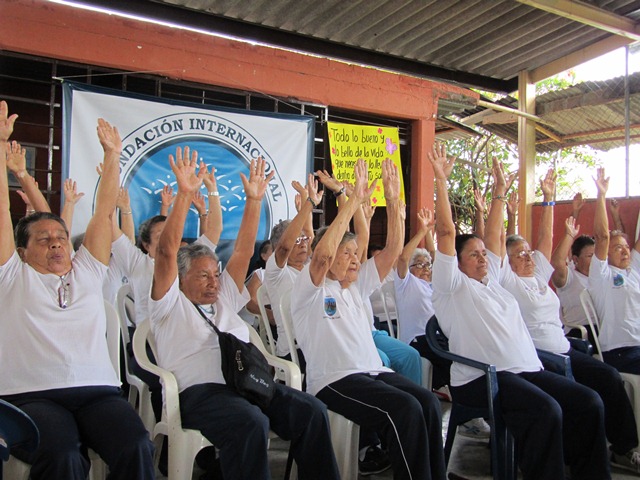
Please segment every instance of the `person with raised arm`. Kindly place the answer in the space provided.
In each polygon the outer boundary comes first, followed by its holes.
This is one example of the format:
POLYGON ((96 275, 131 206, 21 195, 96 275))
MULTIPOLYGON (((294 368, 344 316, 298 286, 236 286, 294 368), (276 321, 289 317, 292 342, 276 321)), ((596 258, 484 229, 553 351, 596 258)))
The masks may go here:
POLYGON ((589 289, 601 326, 598 337, 605 362, 615 367, 618 371, 640 375, 640 240, 630 249, 626 235, 619 231, 609 232, 609 228, 606 207, 606 197, 609 181, 603 169, 599 167, 595 181, 598 190, 594 223, 595 245, 595 252, 589 267, 589 289))
MULTIPOLYGON (((116 202, 121 143, 118 131, 103 119, 98 119, 98 136, 104 151, 104 177, 98 188, 94 214, 89 222, 83 244, 72 260, 67 227, 61 218, 48 212, 35 213, 20 220, 16 227, 14 243, 9 207, 6 156, 0 154, 0 299, 4 310, 0 320, 0 362, 7 373, 0 380, 0 397, 25 411, 34 421, 40 432, 40 444, 31 455, 16 448, 10 453, 31 464, 30 479, 85 480, 91 465, 86 456, 86 447, 94 450, 107 463, 112 479, 154 479, 153 446, 140 418, 122 395, 118 376, 111 362, 105 337, 106 317, 103 307, 102 285, 110 255, 110 218, 116 202)), ((16 116, 9 117, 7 104, 3 100, 0 104, 0 145, 4 153, 16 116)))
MULTIPOLYGON (((573 348, 565 336, 560 318, 560 303, 556 294, 547 286, 554 270, 549 260, 553 242, 553 210, 556 176, 551 168, 540 183, 544 197, 542 213, 538 230, 537 249, 532 252, 528 242, 522 237, 513 234, 506 239, 506 252, 500 273, 500 283, 516 298, 523 318, 536 348, 567 356, 571 359, 572 373, 577 382, 590 388, 598 393, 604 405, 605 434, 611 444, 612 460, 617 465, 640 473, 640 455, 634 451, 638 444, 635 417, 621 377, 615 368, 573 348)), ((543 360, 543 366, 554 369, 543 360)))
MULTIPOLYGON (((503 230, 504 200, 506 185, 502 165, 495 160, 493 171, 495 180, 484 240, 472 234, 456 235, 448 197, 447 181, 456 159, 447 155, 444 145, 435 145, 428 156, 434 170, 436 189, 436 228, 438 243, 433 269, 433 302, 440 327, 449 340, 450 352, 496 366, 499 386, 498 394, 503 418, 515 441, 516 457, 525 480, 565 479, 564 462, 570 466, 572 478, 599 480, 611 478, 607 455, 602 402, 595 392, 564 377, 543 370, 534 345, 523 320, 516 299, 499 283, 500 265, 504 251, 503 230)), ((451 392, 454 400, 469 406, 487 407, 486 380, 481 371, 454 362, 451 369, 451 392)))
POLYGON ((36 181, 28 172, 26 165, 26 149, 22 148, 18 142, 12 141, 7 149, 7 157, 6 161, 8 170, 15 176, 29 201, 32 211, 27 213, 44 212, 51 212, 50 207, 46 199, 40 190, 36 181))
POLYGON ((363 202, 368 202, 376 182, 369 186, 366 162, 360 159, 355 164, 355 184, 353 192, 328 228, 316 233, 311 261, 300 273, 292 291, 291 311, 297 338, 307 360, 307 383, 309 392, 315 395, 332 410, 360 425, 372 428, 384 438, 396 479, 415 478, 441 480, 445 478, 444 456, 442 446, 440 405, 434 395, 405 377, 383 366, 374 343, 365 301, 391 269, 401 251, 403 222, 399 197, 400 183, 397 168, 390 159, 382 162, 382 177, 387 204, 387 237, 385 247, 379 254, 360 265, 358 247, 355 235, 347 231, 350 221, 363 202))
MULTIPOLYGON (((270 237, 274 252, 267 261, 264 276, 264 283, 266 287, 277 329, 276 354, 280 357, 291 360, 291 354, 287 337, 283 324, 283 315, 280 308, 280 300, 284 294, 291 291, 300 272, 308 261, 310 250, 309 246, 313 239, 304 230, 313 209, 320 204, 324 191, 318 191, 318 183, 310 173, 305 188, 297 181, 293 181, 292 186, 300 195, 301 207, 296 216, 291 220, 285 220, 280 222, 273 227, 270 237)), ((298 356, 301 370, 304 374, 306 365, 303 353, 298 349, 298 356)))

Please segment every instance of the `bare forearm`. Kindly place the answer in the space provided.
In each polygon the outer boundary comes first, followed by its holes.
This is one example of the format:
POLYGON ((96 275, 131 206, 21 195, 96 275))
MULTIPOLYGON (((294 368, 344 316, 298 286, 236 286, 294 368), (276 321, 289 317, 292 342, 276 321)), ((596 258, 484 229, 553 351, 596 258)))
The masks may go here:
POLYGON ((17 178, 33 209, 37 212, 51 212, 50 207, 44 196, 38 187, 36 181, 25 171, 14 173, 17 178))
MULTIPOLYGON (((553 213, 554 207, 551 205, 546 205, 542 207, 542 213, 540 222, 537 249, 539 251, 548 259, 550 258, 553 245, 553 213)), ((545 199, 545 203, 551 202, 546 200, 545 199)))
POLYGON ((438 238, 438 250, 447 255, 455 255, 455 225, 453 221, 449 199, 448 195, 447 180, 443 179, 437 178, 435 182, 436 188, 436 203, 435 207, 436 213, 436 230, 438 238))
MULTIPOLYGON (((410 239, 404 247, 398 259, 397 270, 400 278, 404 278, 408 272, 410 259, 413 253, 427 233, 421 230, 410 239)), ((428 249, 431 255, 432 253, 427 246, 427 251, 428 249)), ((432 240, 432 246, 433 244, 433 238, 432 240)))
POLYGON ((158 253, 166 257, 172 257, 176 256, 181 244, 184 228, 191 201, 191 196, 185 193, 178 192, 174 201, 172 210, 166 221, 164 228, 158 242, 158 253))
POLYGON ((202 234, 206 235, 211 242, 218 245, 223 227, 223 219, 219 196, 209 195, 209 209, 205 224, 205 228, 202 234))
POLYGON ((6 142, 0 141, 0 265, 4 265, 15 250, 12 220, 11 222, 8 180, 5 156, 6 146, 6 142))
POLYGON ((504 196, 504 191, 497 190, 494 193, 489 212, 484 240, 487 249, 497 255, 501 255, 501 237, 504 226, 504 204, 503 200, 504 196))
POLYGON ((476 209, 474 221, 474 233, 480 237, 480 238, 484 238, 485 229, 484 212, 480 210, 476 209))
POLYGON ((508 213, 507 216, 507 230, 506 232, 507 236, 516 234, 516 214, 514 213, 508 213))
POLYGON ((132 212, 131 210, 127 211, 122 211, 121 209, 120 214, 120 228, 125 235, 131 240, 131 242, 135 243, 135 227, 132 212))

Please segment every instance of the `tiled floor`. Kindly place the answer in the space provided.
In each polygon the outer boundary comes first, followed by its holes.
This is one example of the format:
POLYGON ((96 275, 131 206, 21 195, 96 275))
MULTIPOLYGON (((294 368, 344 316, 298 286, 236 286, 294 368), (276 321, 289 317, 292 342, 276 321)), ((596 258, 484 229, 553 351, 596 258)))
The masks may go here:
MULTIPOLYGON (((492 480, 490 469, 488 441, 479 441, 460 436, 456 436, 448 471, 456 474, 468 480, 492 480)), ((270 454, 272 476, 274 480, 283 478, 288 450, 288 443, 280 440, 276 439, 271 441, 270 454)), ((639 476, 621 469, 613 467, 612 472, 612 480, 638 480, 639 476)), ((393 480, 393 473, 390 469, 382 474, 365 477, 360 476, 358 480, 393 480)), ((446 432, 451 404, 442 401, 443 419, 443 439, 446 432)), ((192 478, 197 480, 202 472, 196 469, 192 478)), ((159 477, 160 480, 166 477, 159 477)))

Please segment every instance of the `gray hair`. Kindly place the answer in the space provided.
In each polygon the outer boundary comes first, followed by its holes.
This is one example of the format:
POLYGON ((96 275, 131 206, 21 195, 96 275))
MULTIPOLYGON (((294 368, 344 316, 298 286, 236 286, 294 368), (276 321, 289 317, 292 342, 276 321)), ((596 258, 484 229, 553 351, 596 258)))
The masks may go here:
POLYGON ((416 248, 413 252, 410 261, 409 265, 411 265, 415 264, 417 258, 422 257, 426 258, 429 263, 431 263, 432 259, 430 253, 424 248, 416 248))
POLYGON ((270 238, 272 246, 274 250, 279 242, 283 234, 292 221, 290 220, 282 220, 272 228, 270 238))
POLYGON ((180 279, 182 279, 190 269, 192 260, 202 257, 212 258, 215 262, 219 261, 218 257, 208 246, 200 244, 195 243, 180 247, 177 255, 178 273, 180 279))
MULTIPOLYGON (((318 243, 322 239, 329 227, 325 226, 318 229, 315 234, 311 247, 312 252, 314 251, 318 243)), ((357 235, 354 233, 348 231, 344 233, 344 234, 339 244, 341 246, 346 243, 353 240, 357 240, 357 235)))
POLYGON ((509 235, 506 239, 506 247, 508 254, 510 250, 514 245, 524 242, 527 242, 525 238, 521 236, 516 234, 511 234, 513 235, 509 235))

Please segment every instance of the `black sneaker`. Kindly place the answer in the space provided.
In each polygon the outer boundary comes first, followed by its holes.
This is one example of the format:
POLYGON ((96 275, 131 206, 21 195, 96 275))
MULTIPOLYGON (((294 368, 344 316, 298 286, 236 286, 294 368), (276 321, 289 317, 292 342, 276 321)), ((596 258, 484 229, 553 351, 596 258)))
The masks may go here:
POLYGON ((366 452, 363 460, 359 461, 359 473, 363 476, 367 476, 381 473, 390 468, 391 464, 387 454, 380 446, 369 446, 366 452))

